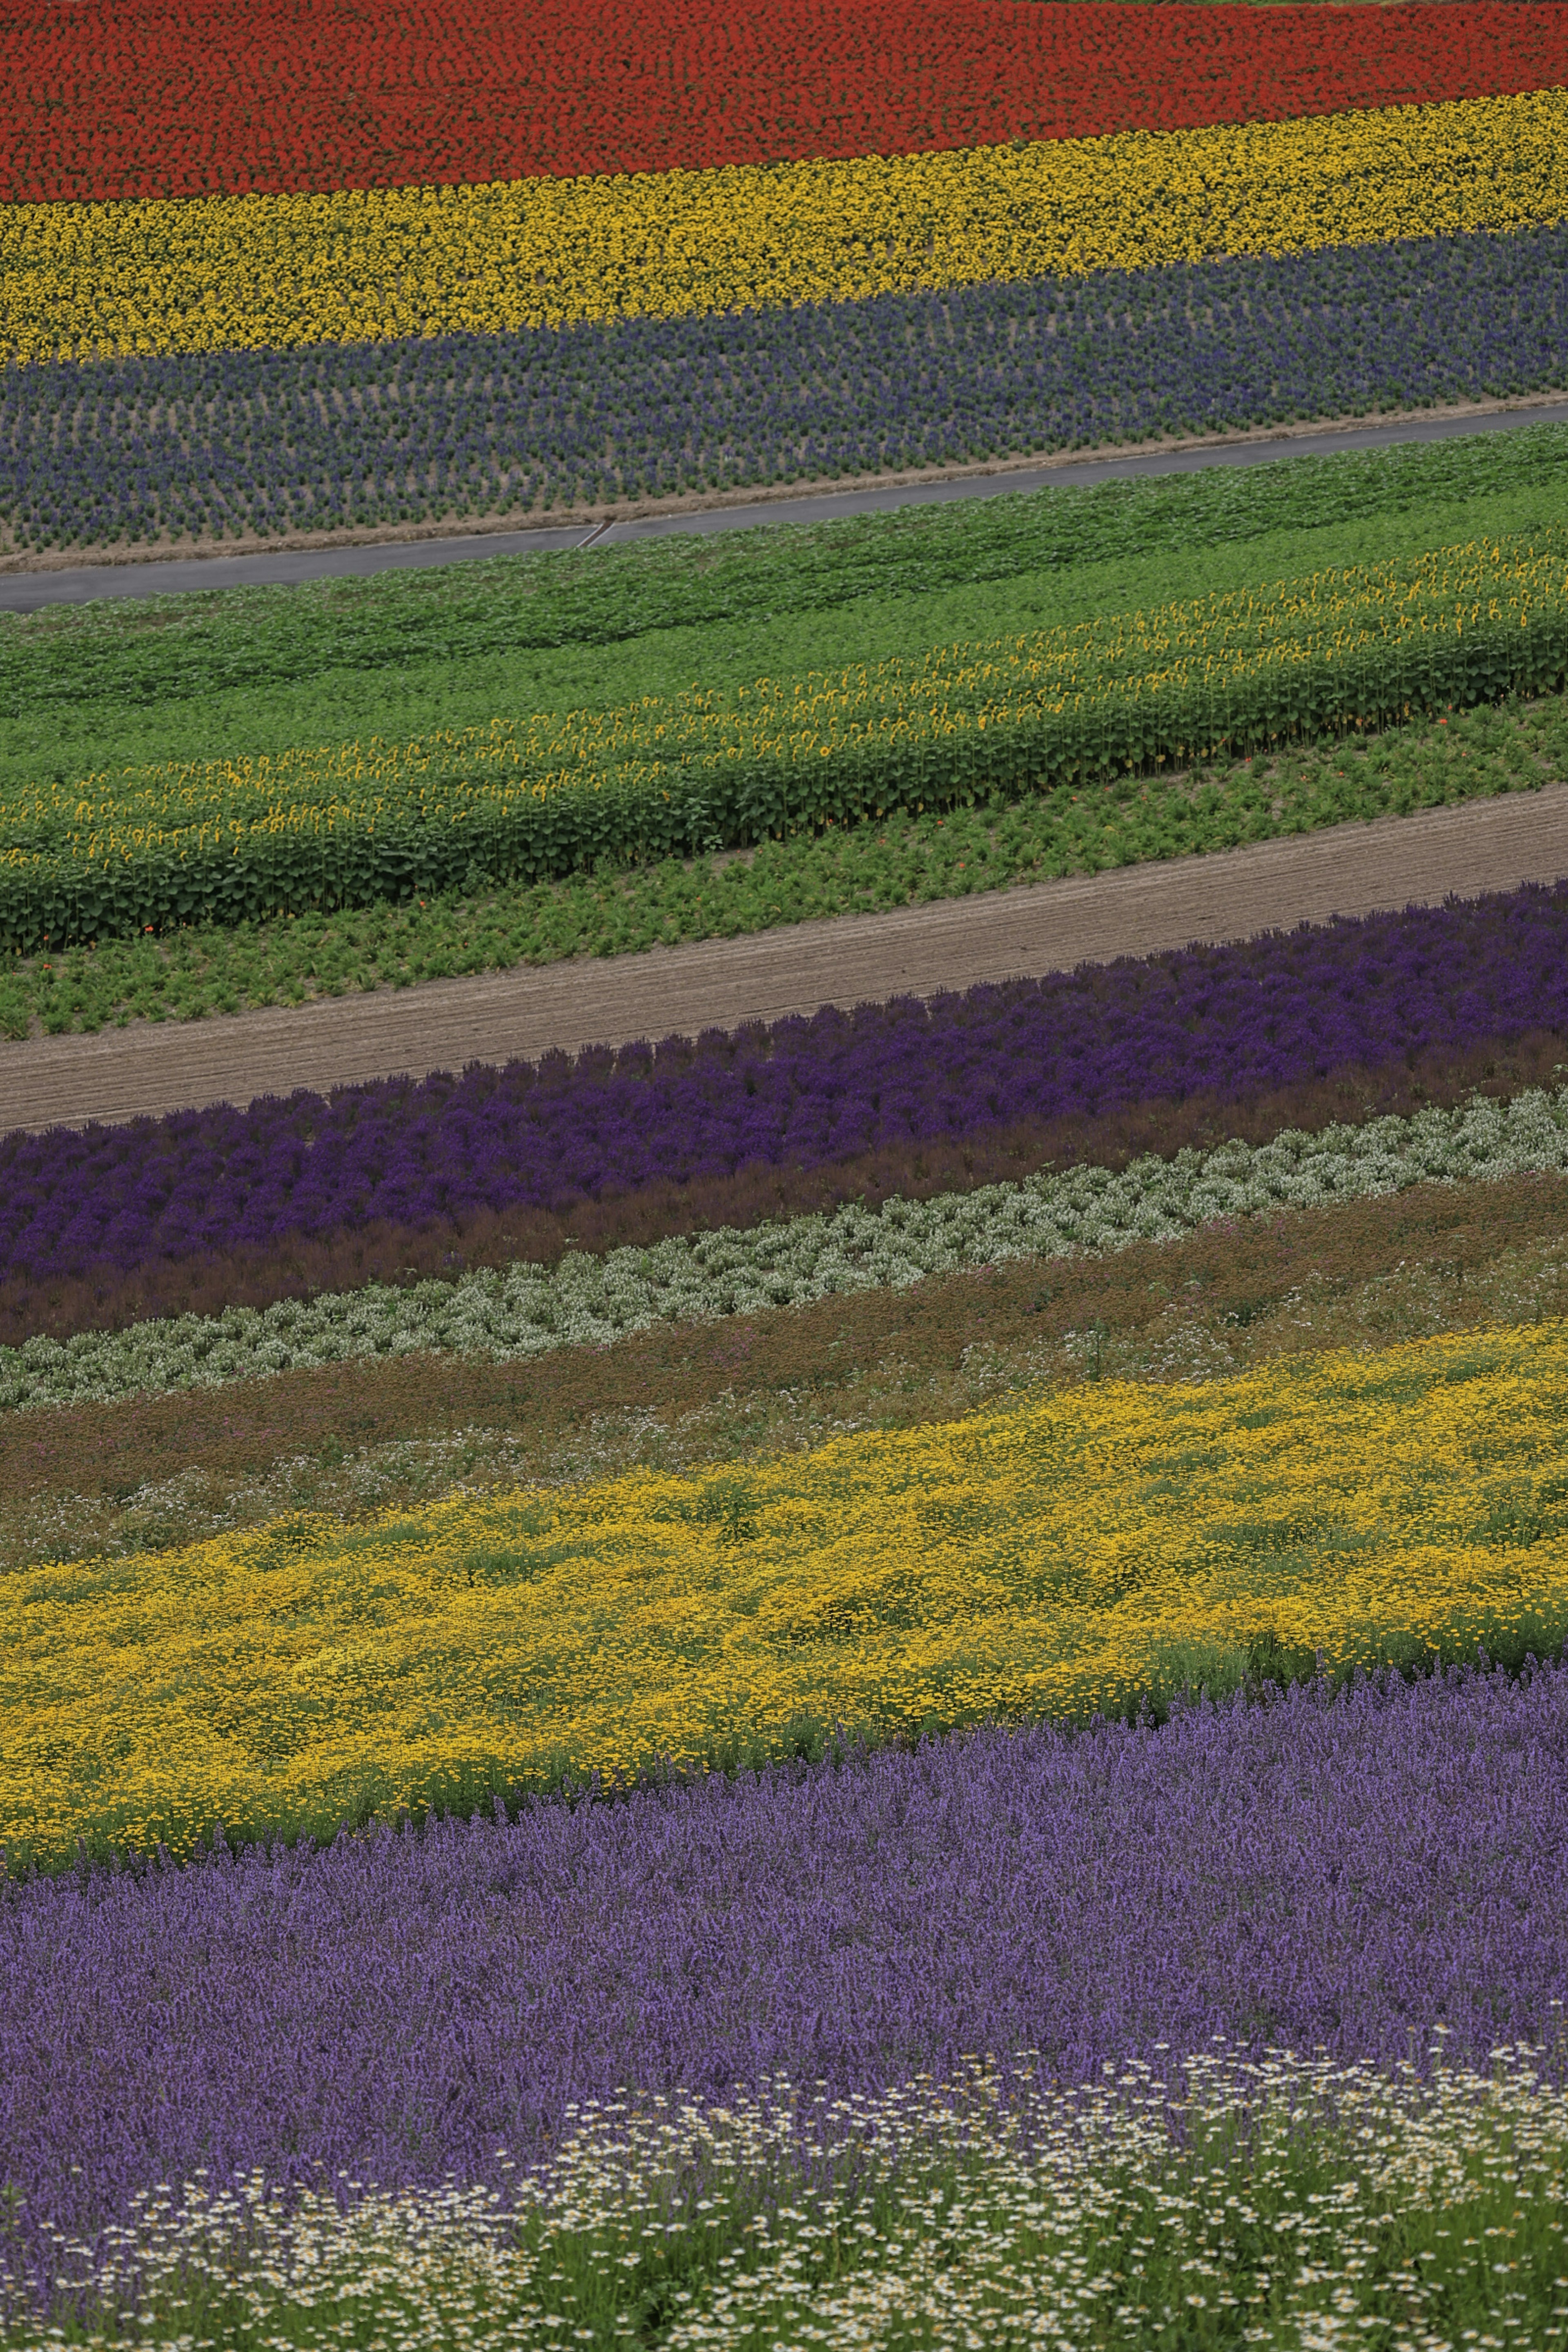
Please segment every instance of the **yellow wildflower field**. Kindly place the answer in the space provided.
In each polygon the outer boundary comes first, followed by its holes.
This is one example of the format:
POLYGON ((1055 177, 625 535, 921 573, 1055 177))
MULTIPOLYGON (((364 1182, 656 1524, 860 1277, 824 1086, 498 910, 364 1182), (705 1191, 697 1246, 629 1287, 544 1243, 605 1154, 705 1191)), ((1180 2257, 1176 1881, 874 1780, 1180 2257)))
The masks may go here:
POLYGON ((1273 122, 826 162, 317 194, 0 206, 0 350, 14 361, 365 341, 638 316, 664 318, 1245 255, 1278 255, 1457 232, 1516 230, 1568 218, 1568 90, 1552 90, 1273 122))
POLYGON ((1261 1651, 1320 1652, 1328 1664, 1528 1640, 1568 1611, 1568 1323, 1286 1361, 1208 1387, 1086 1384, 916 1431, 854 1434, 811 1454, 685 1477, 640 1472, 578 1489, 469 1496, 351 1527, 299 1517, 165 1555, 39 1567, 7 1580, 0 1671, 0 1834, 10 1848, 58 1854, 80 1835, 187 1850, 205 1825, 331 1827, 341 1818, 595 1771, 618 1776, 780 1749, 805 1717, 879 1739, 994 1715, 1076 1718, 1199 1678, 1234 1683, 1261 1651))

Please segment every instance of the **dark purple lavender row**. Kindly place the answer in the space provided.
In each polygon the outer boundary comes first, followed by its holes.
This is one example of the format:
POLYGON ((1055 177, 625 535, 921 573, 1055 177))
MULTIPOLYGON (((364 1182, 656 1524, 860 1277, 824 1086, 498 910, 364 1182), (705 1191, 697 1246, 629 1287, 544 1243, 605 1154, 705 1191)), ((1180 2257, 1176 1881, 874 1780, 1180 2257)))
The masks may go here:
POLYGON ((1397 2063, 1446 2023, 1452 2057, 1480 2058, 1499 2042, 1549 2039, 1568 1975, 1568 1669, 1514 1681, 1499 1675, 1195 1709, 1154 1727, 984 1732, 840 1769, 804 1769, 575 1806, 540 1801, 507 1825, 484 1820, 142 1874, 100 1870, 0 1886, 0 2147, 37 2254, 47 2226, 91 2231, 145 2184, 259 2167, 279 2177, 340 2168, 385 2184, 489 2177, 498 2147, 524 2158, 547 2149, 571 2100, 680 2087, 708 2096, 780 2070, 838 2094, 957 2069, 965 2053, 1038 2049, 1047 2076, 1074 2084, 1109 2060, 1201 2051, 1212 2036, 1397 2063))
POLYGON ((1373 1067, 1568 1026, 1568 883, 1101 967, 923 1002, 905 1000, 700 1038, 403 1081, 103 1128, 13 1135, 0 1141, 0 1280, 37 1282, 384 1226, 448 1233, 508 1208, 557 1209, 671 1185, 700 1187, 747 1169, 819 1170, 878 1150, 947 1145, 1026 1124, 1101 1115, 1152 1098, 1238 1101, 1357 1065, 1373 1067))

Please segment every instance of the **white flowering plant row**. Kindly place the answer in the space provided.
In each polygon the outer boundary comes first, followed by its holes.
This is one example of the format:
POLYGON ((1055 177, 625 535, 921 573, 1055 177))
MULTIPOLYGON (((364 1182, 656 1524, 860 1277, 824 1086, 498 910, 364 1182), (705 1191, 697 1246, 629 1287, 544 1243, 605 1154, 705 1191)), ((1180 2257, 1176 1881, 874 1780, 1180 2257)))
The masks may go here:
POLYGON ((1173 1241, 1214 1222, 1390 1194, 1424 1182, 1458 1183, 1568 1169, 1568 1089, 1536 1090, 1513 1097, 1279 1136, 1261 1147, 1232 1141, 1212 1151, 1142 1157, 1120 1172, 1088 1165, 914 1202, 894 1198, 874 1212, 857 1204, 742 1231, 724 1228, 595 1255, 570 1254, 552 1269, 527 1262, 401 1287, 380 1285, 268 1307, 143 1321, 120 1332, 83 1332, 63 1341, 42 1336, 0 1351, 0 1410, 209 1388, 302 1368, 423 1351, 458 1352, 500 1360, 534 1357, 565 1346, 608 1343, 658 1324, 741 1317, 842 1294, 908 1286, 932 1276, 1010 1259, 1109 1252, 1139 1241, 1173 1241))
MULTIPOLYGON (((878 2095, 814 2095, 782 2076, 713 2105, 680 2095, 570 2106, 564 2146, 535 2171, 496 2151, 507 2189, 459 2184, 391 2193, 359 2180, 289 2196, 259 2172, 143 2192, 97 2247, 64 2240, 57 2283, 118 2323, 89 2342, 260 2352, 371 2341, 392 2352, 459 2342, 479 2352, 647 2341, 650 2310, 668 2352, 748 2352, 807 2344, 829 2352, 901 2352, 911 2344, 1005 2347, 1268 2346, 1278 2352, 1438 2352, 1558 2344, 1567 2313, 1560 2186, 1568 2141, 1568 2100, 1528 2045, 1497 2051, 1489 2073, 1445 2064, 1439 2042, 1430 2075, 1275 2052, 1260 2061, 1214 2046, 1164 2079, 1134 2059, 1073 2091, 1047 2091, 1028 2076, 1037 2053, 942 2085, 923 2077, 878 2095)), ((66 2333, 18 2312, 0 2339, 15 2352, 56 2352, 66 2333)))

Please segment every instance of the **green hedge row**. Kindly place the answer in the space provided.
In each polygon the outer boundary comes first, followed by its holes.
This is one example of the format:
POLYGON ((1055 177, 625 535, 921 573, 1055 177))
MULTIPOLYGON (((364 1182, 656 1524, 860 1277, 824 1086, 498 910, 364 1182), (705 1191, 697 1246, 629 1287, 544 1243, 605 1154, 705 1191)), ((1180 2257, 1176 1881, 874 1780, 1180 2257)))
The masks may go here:
POLYGON ((1568 606, 1549 605, 1467 627, 1412 632, 1296 661, 1264 662, 1217 685, 1186 678, 1144 692, 1134 679, 1106 677, 1063 709, 1020 707, 979 725, 983 691, 954 692, 933 719, 917 681, 905 707, 910 725, 890 735, 882 721, 901 714, 886 699, 822 756, 816 746, 739 758, 707 754, 595 772, 539 795, 456 767, 404 815, 322 822, 309 832, 255 831, 202 849, 164 843, 88 866, 29 833, 23 856, 0 866, 0 948, 16 953, 193 923, 223 925, 522 881, 561 878, 602 863, 634 864, 913 809, 936 810, 994 795, 1019 798, 1226 753, 1236 757, 1325 733, 1386 725, 1440 709, 1559 689, 1568 683, 1568 606))

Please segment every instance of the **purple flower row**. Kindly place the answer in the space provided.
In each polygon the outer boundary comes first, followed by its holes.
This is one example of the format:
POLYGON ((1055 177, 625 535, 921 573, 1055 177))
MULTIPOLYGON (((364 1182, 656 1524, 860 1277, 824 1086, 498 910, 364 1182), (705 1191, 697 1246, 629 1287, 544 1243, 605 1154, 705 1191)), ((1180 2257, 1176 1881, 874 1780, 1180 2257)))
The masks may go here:
POLYGON ((221 352, 16 368, 0 374, 0 510, 30 544, 328 528, 943 466, 993 456, 1523 391, 1568 382, 1568 225, 1503 237, 1486 234, 1002 285, 684 320, 631 320, 505 336, 460 335, 283 353, 221 352))
POLYGON ((1568 883, 1179 952, 921 1002, 908 999, 745 1030, 463 1073, 214 1108, 114 1128, 13 1134, 0 1142, 0 1279, 40 1281, 94 1267, 121 1269, 389 1223, 426 1233, 509 1207, 557 1208, 660 1185, 701 1183, 748 1168, 818 1169, 877 1149, 958 1139, 1005 1127, 1204 1093, 1234 1102, 1357 1064, 1387 1066, 1425 1049, 1454 1050, 1568 1027, 1568 883))
POLYGON ((0 1886, 0 2146, 37 2257, 47 2226, 91 2231, 145 2184, 258 2166, 279 2177, 340 2168, 386 2185, 492 2176, 499 2147, 524 2158, 547 2149, 571 2100, 681 2088, 707 2096, 781 2069, 838 2092, 881 2087, 921 2069, 950 2075, 966 2053, 1037 2048, 1047 2076, 1073 2084, 1110 2059, 1201 2050, 1212 2036, 1397 2063, 1444 2022, 1452 2056, 1480 2057, 1500 2041, 1547 2041, 1568 1976, 1568 1669, 1515 1681, 1498 1675, 1190 1710, 1160 1727, 987 1732, 840 1768, 795 1769, 601 1804, 535 1804, 509 1824, 479 1820, 139 1874, 101 1870, 0 1886))

